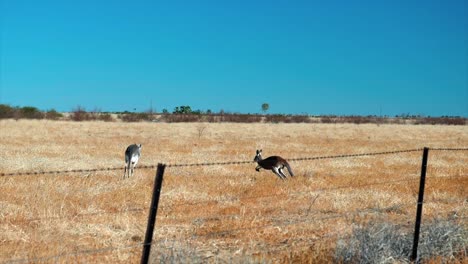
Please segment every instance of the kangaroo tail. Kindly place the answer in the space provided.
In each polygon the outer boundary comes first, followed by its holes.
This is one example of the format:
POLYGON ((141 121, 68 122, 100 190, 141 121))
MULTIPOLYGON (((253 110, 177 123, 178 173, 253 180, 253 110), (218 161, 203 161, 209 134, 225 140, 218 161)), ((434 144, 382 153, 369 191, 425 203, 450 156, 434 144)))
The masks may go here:
POLYGON ((293 178, 294 174, 289 164, 289 162, 288 164, 286 161, 285 166, 287 169, 289 173, 293 178))

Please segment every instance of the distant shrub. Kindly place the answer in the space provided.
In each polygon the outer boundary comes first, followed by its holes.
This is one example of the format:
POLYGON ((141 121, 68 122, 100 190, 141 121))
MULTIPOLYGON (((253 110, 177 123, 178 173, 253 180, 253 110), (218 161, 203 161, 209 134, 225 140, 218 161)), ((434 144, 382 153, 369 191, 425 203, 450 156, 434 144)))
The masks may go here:
POLYGON ((142 120, 135 114, 131 113, 126 113, 128 114, 123 114, 119 116, 120 119, 125 122, 138 122, 142 120))
POLYGON ((468 119, 460 117, 425 117, 423 118, 419 118, 413 123, 418 125, 421 124, 442 125, 466 125, 468 120, 468 119))
POLYGON ((43 119, 45 114, 35 107, 27 106, 26 106, 19 109, 19 118, 34 119, 43 119))
POLYGON ((174 111, 173 109, 173 114, 191 114, 193 112, 190 106, 178 106, 180 107, 175 107, 174 111))
POLYGON ((254 123, 262 121, 262 117, 257 115, 243 114, 232 114, 228 113, 228 114, 224 113, 220 114, 202 114, 197 111, 193 111, 189 114, 163 114, 160 120, 164 122, 170 122, 168 123, 179 122, 208 122, 212 123, 221 122, 244 123, 254 123))
POLYGON ((310 118, 308 117, 310 116, 304 115, 295 115, 291 116, 291 122, 294 123, 310 123, 312 122, 310 118))
POLYGON ((262 118, 261 116, 257 115, 252 115, 248 114, 244 115, 240 114, 222 114, 218 116, 219 120, 219 122, 223 122, 242 123, 254 123, 261 122, 262 118))
POLYGON ((86 112, 85 108, 81 107, 82 106, 77 106, 76 108, 72 110, 72 112, 70 116, 71 120, 76 121, 84 121, 89 120, 91 119, 90 114, 86 112))
POLYGON ((269 123, 273 123, 288 122, 284 120, 288 119, 287 118, 286 116, 282 115, 265 115, 265 122, 269 123))
POLYGON ((219 122, 219 118, 215 115, 207 114, 209 115, 205 115, 203 118, 204 121, 207 122, 213 123, 218 122, 219 122))
POLYGON ((107 113, 100 113, 102 114, 98 115, 97 119, 103 121, 107 122, 111 122, 115 120, 114 119, 111 114, 107 113))
POLYGON ((15 116, 16 109, 8 105, 2 104, 0 104, 0 119, 3 119, 14 118, 15 116))
POLYGON ((50 109, 52 110, 48 110, 45 114, 45 118, 48 119, 53 120, 57 120, 63 117, 63 114, 60 113, 55 110, 56 109, 50 109))
POLYGON ((379 123, 379 119, 377 117, 373 116, 343 116, 345 117, 341 117, 343 123, 363 124, 374 123, 379 123))
POLYGON ((87 112, 86 120, 98 120, 99 118, 100 113, 98 112, 87 112))
MULTIPOLYGON (((328 115, 324 116, 320 116, 320 123, 335 123, 366 124, 422 124, 445 125, 464 125, 468 124, 468 119, 460 117, 432 117, 410 116, 406 115, 393 117, 393 118, 387 116, 381 117, 372 115, 364 116, 353 115, 349 116, 343 116, 328 115)), ((282 122, 288 122, 287 120, 282 122)), ((295 116, 290 117, 294 118, 295 116)))
POLYGON ((337 121, 336 116, 323 116, 319 119, 321 119, 321 123, 327 123, 325 124, 332 123, 337 123, 337 121))
POLYGON ((266 115, 265 118, 265 122, 270 123, 310 123, 311 119, 306 115, 286 115, 276 114, 274 115, 266 115))
POLYGON ((198 122, 202 121, 201 117, 203 116, 196 114, 164 114, 161 119, 166 122, 170 123, 187 122, 198 122))
POLYGON ((122 121, 127 122, 134 122, 147 121, 151 121, 151 115, 148 113, 126 113, 119 116, 122 121))

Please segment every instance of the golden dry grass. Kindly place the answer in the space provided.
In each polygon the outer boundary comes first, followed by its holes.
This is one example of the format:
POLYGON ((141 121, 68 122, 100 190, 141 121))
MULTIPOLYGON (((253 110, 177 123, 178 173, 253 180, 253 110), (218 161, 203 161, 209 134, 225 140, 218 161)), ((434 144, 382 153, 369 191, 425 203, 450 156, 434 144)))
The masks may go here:
MULTIPOLYGON (((0 177, 0 261, 17 260, 67 263, 72 262, 111 262, 134 263, 139 261, 153 185, 155 170, 136 168, 135 177, 123 181, 123 154, 127 144, 143 143, 141 165, 211 162, 252 160, 257 148, 262 148, 265 156, 278 155, 288 158, 309 157, 432 147, 468 147, 468 131, 466 126, 312 124, 289 124, 127 123, 3 120, 0 124, 0 173, 32 171, 105 168, 122 166, 122 171, 25 176, 0 177)), ((332 252, 337 236, 349 233, 353 225, 370 220, 391 221, 413 228, 422 154, 418 151, 391 155, 290 162, 297 177, 282 181, 268 171, 255 172, 255 164, 200 167, 166 168, 154 239, 153 258, 183 262, 247 262, 326 262, 332 260, 332 252)), ((468 152, 430 151, 423 221, 432 217, 467 217, 468 152)))

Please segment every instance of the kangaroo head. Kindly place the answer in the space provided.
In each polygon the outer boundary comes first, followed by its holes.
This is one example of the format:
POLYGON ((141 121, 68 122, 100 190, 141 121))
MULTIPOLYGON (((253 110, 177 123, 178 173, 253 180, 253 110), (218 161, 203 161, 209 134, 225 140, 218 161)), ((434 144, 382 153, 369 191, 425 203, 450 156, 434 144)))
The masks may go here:
POLYGON ((262 150, 260 149, 261 150, 256 150, 256 156, 254 157, 254 161, 257 162, 261 160, 262 160, 262 150))

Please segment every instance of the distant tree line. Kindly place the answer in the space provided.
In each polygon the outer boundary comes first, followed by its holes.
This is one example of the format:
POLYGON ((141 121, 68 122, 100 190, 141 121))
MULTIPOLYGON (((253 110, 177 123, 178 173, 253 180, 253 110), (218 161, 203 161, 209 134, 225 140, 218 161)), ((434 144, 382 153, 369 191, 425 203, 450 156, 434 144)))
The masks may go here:
POLYGON ((42 111, 35 107, 30 106, 18 107, 12 107, 8 105, 4 104, 0 104, 0 119, 46 119, 57 120, 63 117, 63 114, 60 113, 53 109, 45 111, 42 111))
MULTIPOLYGON (((42 111, 35 107, 30 106, 18 107, 14 107, 4 104, 0 104, 0 119, 39 119, 60 120, 83 121, 91 121, 96 120, 110 122, 116 121, 131 122, 166 122, 170 123, 181 122, 209 122, 214 123, 221 122, 244 123, 320 123, 335 124, 340 123, 363 124, 423 124, 464 125, 468 125, 468 118, 453 116, 432 117, 417 115, 403 114, 392 117, 384 116, 384 117, 372 115, 364 116, 351 115, 347 116, 327 115, 316 116, 306 115, 266 114, 249 114, 231 113, 221 110, 215 113, 210 110, 205 111, 199 110, 194 110, 189 106, 186 105, 175 107, 171 114, 167 109, 163 109, 161 113, 157 113, 152 109, 142 112, 103 112, 99 109, 88 111, 83 107, 77 106, 68 113, 60 113, 53 109, 42 111)), ((269 104, 263 104, 261 109, 265 112, 269 109, 269 104)))

